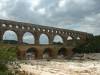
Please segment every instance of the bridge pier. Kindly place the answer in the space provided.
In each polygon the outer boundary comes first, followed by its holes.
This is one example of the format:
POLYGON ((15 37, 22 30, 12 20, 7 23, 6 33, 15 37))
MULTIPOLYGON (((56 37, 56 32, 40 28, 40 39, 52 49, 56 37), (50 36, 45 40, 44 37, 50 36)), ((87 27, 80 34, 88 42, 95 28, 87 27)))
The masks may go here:
POLYGON ((63 37, 63 43, 64 41, 63 45, 67 45, 67 41, 66 36, 64 39, 63 37))
POLYGON ((70 57, 74 54, 73 49, 75 48, 67 48, 67 58, 72 58, 70 57))
POLYGON ((40 38, 39 34, 40 36, 39 32, 35 32, 37 33, 34 33, 35 41, 35 45, 39 45, 39 36, 40 38))
POLYGON ((22 40, 23 36, 23 33, 18 32, 17 34, 18 38, 18 44, 23 44, 23 38, 22 40))
POLYGON ((53 37, 50 37, 49 40, 49 44, 53 44, 53 37))
POLYGON ((76 47, 77 45, 77 37, 73 37, 73 41, 72 39, 73 43, 73 46, 76 47))
POLYGON ((0 42, 2 39, 2 32, 0 30, 0 42))
POLYGON ((39 40, 36 36, 35 41, 35 45, 39 45, 39 40))
POLYGON ((3 41, 3 36, 5 31, 3 30, 1 30, 0 33, 0 41, 3 41))

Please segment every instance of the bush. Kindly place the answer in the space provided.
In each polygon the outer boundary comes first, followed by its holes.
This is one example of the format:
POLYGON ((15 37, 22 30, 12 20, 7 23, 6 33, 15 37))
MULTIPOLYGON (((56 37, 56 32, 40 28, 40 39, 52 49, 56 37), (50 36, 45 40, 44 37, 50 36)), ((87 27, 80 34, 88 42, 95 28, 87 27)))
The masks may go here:
POLYGON ((15 60, 16 58, 16 52, 17 48, 16 47, 13 47, 9 48, 0 48, 0 75, 14 75, 9 71, 8 70, 8 69, 6 65, 7 63, 15 60))
POLYGON ((10 61, 14 61, 16 58, 16 48, 10 47, 12 48, 0 48, 0 60, 3 61, 7 61, 5 62, 10 61))
MULTIPOLYGON (((7 69, 8 71, 8 69, 5 64, 1 63, 0 64, 0 71, 1 71, 5 72, 7 69)), ((0 75, 1 75, 1 74, 0 73, 0 75)))

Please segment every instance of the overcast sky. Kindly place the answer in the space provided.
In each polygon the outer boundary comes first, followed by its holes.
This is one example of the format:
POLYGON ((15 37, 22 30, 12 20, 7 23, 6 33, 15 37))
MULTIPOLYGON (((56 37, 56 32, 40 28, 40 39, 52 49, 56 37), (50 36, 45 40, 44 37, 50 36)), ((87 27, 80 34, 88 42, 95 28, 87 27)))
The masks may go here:
POLYGON ((57 27, 62 28, 78 30, 87 32, 92 33, 96 35, 100 34, 100 0, 0 0, 0 18, 3 19, 13 20, 17 21, 30 22, 30 23, 44 25, 57 27))

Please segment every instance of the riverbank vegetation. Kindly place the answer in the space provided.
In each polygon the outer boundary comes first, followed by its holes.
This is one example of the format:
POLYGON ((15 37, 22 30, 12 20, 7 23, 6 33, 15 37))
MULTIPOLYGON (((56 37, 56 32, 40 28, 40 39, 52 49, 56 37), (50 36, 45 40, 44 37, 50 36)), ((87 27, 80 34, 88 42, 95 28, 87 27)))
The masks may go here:
POLYGON ((79 53, 100 53, 100 36, 96 36, 94 37, 89 40, 88 41, 86 44, 83 44, 79 46, 74 49, 74 52, 79 53))
POLYGON ((12 72, 8 70, 7 64, 9 64, 11 62, 16 60, 16 53, 17 47, 12 47, 10 48, 0 48, 0 75, 14 75, 11 73, 12 72))

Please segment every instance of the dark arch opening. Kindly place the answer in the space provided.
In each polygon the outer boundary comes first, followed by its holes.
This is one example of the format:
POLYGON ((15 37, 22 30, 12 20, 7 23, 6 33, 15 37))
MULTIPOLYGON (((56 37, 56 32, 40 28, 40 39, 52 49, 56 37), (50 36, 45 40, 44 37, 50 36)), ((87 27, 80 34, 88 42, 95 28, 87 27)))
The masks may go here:
POLYGON ((50 48, 46 48, 43 53, 43 58, 51 58, 52 56, 52 49, 50 48))
POLYGON ((35 43, 35 39, 33 34, 30 32, 25 32, 22 38, 23 38, 23 43, 26 44, 34 44, 35 43))
POLYGON ((72 51, 72 52, 77 53, 78 49, 77 48, 73 48, 72 51))
POLYGON ((39 43, 42 44, 49 44, 49 39, 47 35, 45 34, 41 34, 39 39, 39 43))
POLYGON ((58 57, 59 58, 65 58, 67 55, 67 49, 65 48, 60 48, 58 51, 58 55, 57 53, 58 57))
POLYGON ((3 42, 12 44, 16 44, 18 40, 18 37, 16 32, 11 30, 6 30, 3 35, 3 36, 2 40, 3 38, 3 42))
POLYGON ((38 52, 36 48, 32 47, 33 48, 29 48, 26 52, 26 59, 30 60, 35 59, 37 58, 38 54, 38 52))

